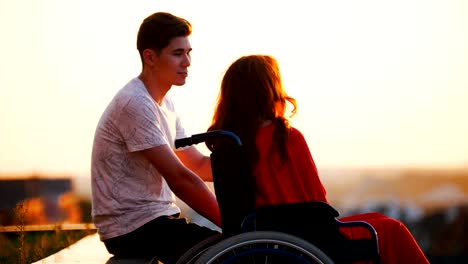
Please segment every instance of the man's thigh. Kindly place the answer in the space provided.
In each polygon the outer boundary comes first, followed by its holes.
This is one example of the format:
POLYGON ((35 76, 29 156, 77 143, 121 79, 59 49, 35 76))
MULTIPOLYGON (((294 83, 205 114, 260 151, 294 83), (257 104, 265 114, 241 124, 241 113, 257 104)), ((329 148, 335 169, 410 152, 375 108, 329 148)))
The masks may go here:
POLYGON ((188 222, 185 218, 169 217, 160 219, 156 225, 156 228, 164 239, 158 242, 161 250, 158 250, 158 255, 162 257, 162 261, 167 258, 176 260, 189 249, 207 238, 220 233, 214 230, 188 222), (171 256, 177 256, 174 258, 171 256))
POLYGON ((150 258, 155 257, 165 263, 175 263, 178 258, 194 245, 203 240, 211 236, 218 234, 219 232, 213 230, 187 221, 187 219, 174 216, 167 216, 158 218, 148 223, 131 233, 118 238, 110 243, 106 243, 106 247, 110 244, 108 248, 117 252, 111 252, 111 253, 125 257, 150 258))

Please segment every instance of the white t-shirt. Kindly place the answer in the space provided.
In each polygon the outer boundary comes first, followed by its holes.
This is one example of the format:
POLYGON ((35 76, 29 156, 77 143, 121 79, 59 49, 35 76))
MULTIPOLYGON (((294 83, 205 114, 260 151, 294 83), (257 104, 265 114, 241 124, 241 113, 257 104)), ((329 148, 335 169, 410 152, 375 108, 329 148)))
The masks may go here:
POLYGON ((149 94, 141 80, 134 78, 116 94, 102 115, 97 127, 93 144, 91 168, 92 182, 92 215, 101 240, 107 239, 131 232, 159 216, 179 213, 180 209, 175 204, 175 197, 163 177, 143 155, 140 151, 146 149, 167 144, 174 149, 174 142, 176 138, 186 137, 185 131, 181 125, 180 120, 174 111, 174 107, 167 95, 160 107, 149 94))

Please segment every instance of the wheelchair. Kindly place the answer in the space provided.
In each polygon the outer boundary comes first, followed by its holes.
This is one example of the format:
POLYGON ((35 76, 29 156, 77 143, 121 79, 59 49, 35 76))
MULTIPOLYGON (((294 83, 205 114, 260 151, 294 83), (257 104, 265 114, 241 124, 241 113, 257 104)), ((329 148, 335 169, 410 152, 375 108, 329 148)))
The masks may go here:
POLYGON ((189 137, 175 140, 175 147, 179 148, 205 142, 211 152, 210 156, 212 167, 214 190, 220 209, 222 225, 222 234, 211 237, 196 245, 179 258, 177 264, 240 263, 321 263, 325 264, 336 263, 379 263, 379 254, 377 233, 371 225, 363 221, 342 222, 337 219, 339 213, 331 206, 322 202, 316 202, 266 206, 259 208, 255 208, 254 186, 244 151, 242 143, 238 136, 230 131, 218 130, 193 135, 189 137), (340 231, 346 228, 364 228, 369 235, 362 239, 347 239, 340 231))

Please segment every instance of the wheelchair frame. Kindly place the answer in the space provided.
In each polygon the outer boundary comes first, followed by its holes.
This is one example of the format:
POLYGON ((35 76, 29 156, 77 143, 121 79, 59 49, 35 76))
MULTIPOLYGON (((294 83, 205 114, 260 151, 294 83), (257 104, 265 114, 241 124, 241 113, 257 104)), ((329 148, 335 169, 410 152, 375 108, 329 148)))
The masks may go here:
MULTIPOLYGON (((222 234, 209 238, 196 245, 179 258, 177 264, 240 263, 321 263, 325 264, 334 263, 331 257, 324 253, 324 251, 312 243, 296 235, 272 229, 268 230, 257 229, 257 216, 255 212, 253 192, 248 183, 250 173, 244 165, 246 161, 243 152, 242 143, 238 136, 229 131, 217 130, 193 135, 189 137, 175 140, 175 147, 179 148, 205 142, 210 150, 214 184, 216 196, 220 207, 222 222, 222 234), (232 186, 233 181, 239 181, 243 183, 242 187, 247 189, 246 193, 240 196, 233 192, 238 190, 232 186), (226 139, 231 142, 228 149, 217 149, 212 142, 226 139)), ((371 233, 370 244, 369 259, 374 263, 379 263, 379 252, 376 231, 371 225, 363 221, 342 222, 337 219, 338 212, 329 206, 328 212, 339 227, 343 228, 360 226, 366 228, 371 233)))

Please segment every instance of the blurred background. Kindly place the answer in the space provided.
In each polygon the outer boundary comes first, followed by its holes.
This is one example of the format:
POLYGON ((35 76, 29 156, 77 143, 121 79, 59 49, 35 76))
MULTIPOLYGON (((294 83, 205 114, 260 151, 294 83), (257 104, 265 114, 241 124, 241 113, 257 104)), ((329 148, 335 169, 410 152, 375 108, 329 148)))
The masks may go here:
MULTIPOLYGON (((12 1, 0 0, 0 32, 2 39, 0 51, 0 226, 16 225, 14 208, 21 202, 28 210, 24 220, 29 225, 60 223, 90 223, 90 158, 95 127, 102 112, 115 93, 141 71, 141 65, 136 47, 136 34, 141 21, 153 12, 166 11, 187 19, 193 24, 192 45, 192 63, 186 85, 172 88, 171 94, 188 132, 193 134, 206 131, 209 126, 222 75, 230 63, 240 56, 259 53, 272 55, 278 59, 287 93, 298 100, 298 113, 290 122, 304 133, 328 193, 329 200, 344 215, 366 211, 379 211, 405 222, 433 263, 443 263, 448 257, 468 255, 468 121, 468 47, 468 1, 445 0, 379 2, 367 0, 355 1, 154 1, 28 0, 12 1)), ((205 225, 212 225, 181 203, 186 215, 205 225)), ((204 146, 198 146, 204 153, 210 154, 204 146)))

